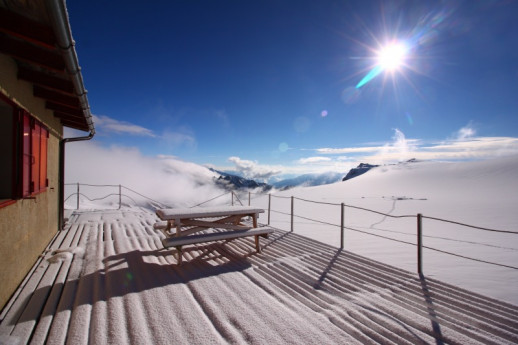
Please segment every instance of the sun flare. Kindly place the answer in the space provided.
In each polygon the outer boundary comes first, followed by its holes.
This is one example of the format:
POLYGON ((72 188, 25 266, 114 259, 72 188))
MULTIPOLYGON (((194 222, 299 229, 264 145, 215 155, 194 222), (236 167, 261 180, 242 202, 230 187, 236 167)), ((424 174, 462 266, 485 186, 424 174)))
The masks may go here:
POLYGON ((402 43, 392 43, 384 47, 379 51, 378 56, 378 65, 384 70, 391 71, 395 71, 399 69, 404 63, 407 51, 407 47, 402 43))
POLYGON ((356 86, 357 90, 385 71, 393 75, 396 72, 402 71, 402 67, 409 67, 406 63, 409 53, 409 46, 401 41, 395 41, 386 45, 376 52, 375 63, 370 70, 356 86))

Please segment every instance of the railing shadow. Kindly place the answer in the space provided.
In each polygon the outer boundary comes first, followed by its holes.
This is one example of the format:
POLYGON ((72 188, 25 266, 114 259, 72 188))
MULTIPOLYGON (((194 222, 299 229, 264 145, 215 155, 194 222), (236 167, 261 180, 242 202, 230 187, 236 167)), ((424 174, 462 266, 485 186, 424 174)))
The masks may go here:
MULTIPOLYGON (((433 336, 437 345, 444 345, 445 343, 438 317, 431 294, 424 275, 420 273, 419 279, 424 300, 426 311, 431 324, 431 331, 430 335, 433 336)), ((316 283, 312 286, 317 290, 321 289, 322 284, 324 284, 327 276, 334 267, 337 260, 343 252, 343 250, 339 248, 334 254, 327 265, 322 272, 316 283)), ((418 335, 418 333, 410 327, 394 317, 375 308, 364 306, 362 307, 372 312, 391 319, 392 321, 397 323, 415 337, 417 341, 425 342, 425 339, 418 335)))
POLYGON ((435 311, 434 305, 426 280, 425 276, 423 274, 419 274, 420 281, 424 299, 429 317, 432 327, 433 335, 436 341, 436 345, 443 345, 444 343, 443 336, 441 331, 441 327, 438 321, 438 317, 435 311))
POLYGON ((328 274, 331 270, 340 254, 342 253, 343 249, 339 248, 335 254, 333 256, 329 262, 329 263, 322 273, 317 281, 314 285, 313 287, 318 290, 324 282, 328 274))

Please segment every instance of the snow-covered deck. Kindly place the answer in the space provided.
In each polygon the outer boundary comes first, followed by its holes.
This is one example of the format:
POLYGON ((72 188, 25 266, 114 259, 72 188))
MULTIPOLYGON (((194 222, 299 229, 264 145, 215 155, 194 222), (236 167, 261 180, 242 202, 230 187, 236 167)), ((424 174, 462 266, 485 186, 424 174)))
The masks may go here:
POLYGON ((97 211, 73 213, 65 231, 60 232, 1 315, 0 343, 97 344, 151 344, 258 343, 265 344, 396 343, 518 343, 518 307, 491 299, 447 284, 361 257, 292 233, 277 231, 267 239, 261 239, 263 253, 255 254, 253 239, 245 238, 226 243, 215 243, 184 248, 188 261, 177 268, 173 250, 163 249, 161 241, 164 235, 152 228, 157 217, 150 211, 131 209, 119 211, 97 211))

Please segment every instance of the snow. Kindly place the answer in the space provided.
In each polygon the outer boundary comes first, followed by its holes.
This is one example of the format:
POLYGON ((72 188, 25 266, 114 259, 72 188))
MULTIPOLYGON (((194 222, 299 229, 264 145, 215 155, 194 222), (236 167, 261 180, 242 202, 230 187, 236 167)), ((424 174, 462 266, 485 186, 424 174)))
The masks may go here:
POLYGON ((264 209, 259 208, 255 207, 239 206, 221 206, 217 207, 206 207, 184 208, 165 209, 161 209, 157 210, 157 215, 163 220, 175 219, 182 218, 201 218, 225 216, 233 215, 237 215, 259 213, 263 213, 264 209))
MULTIPOLYGON (((340 247, 340 203, 396 216, 412 216, 405 218, 394 218, 345 206, 345 228, 355 229, 345 231, 344 249, 413 272, 417 271, 417 223, 416 214, 423 213, 423 246, 481 260, 517 267, 518 257, 518 235, 490 232, 433 220, 425 217, 433 217, 492 229, 518 231, 518 160, 518 156, 508 156, 491 160, 456 163, 412 160, 404 163, 375 167, 365 174, 343 182, 313 187, 300 187, 281 192, 272 193, 271 225, 284 230, 290 230, 291 195, 295 197, 294 204, 295 211, 294 232, 336 247, 340 247), (371 234, 413 244, 407 244, 376 237, 371 234), (299 199, 328 203, 332 205, 324 205, 304 201, 299 199), (304 218, 308 218, 332 225, 318 223, 304 218)), ((513 288, 518 285, 518 270, 469 260, 425 248, 423 252, 423 274, 499 299, 518 305, 518 292, 513 288)), ((81 200, 81 209, 118 208, 118 201, 111 204, 101 201, 81 200)), ((268 209, 268 196, 264 194, 252 194, 251 206, 268 209)), ((206 205, 228 204, 231 198, 223 196, 206 205)), ((194 191, 185 193, 192 205, 209 199, 192 198, 194 191)), ((194 169, 194 179, 198 180, 197 188, 206 189, 198 177, 202 169, 194 169)), ((153 173, 148 179, 152 187, 160 182, 153 173)), ((183 165, 174 170, 183 176, 188 172, 183 165)), ((69 207, 76 208, 73 196, 68 202, 69 207)), ((173 180, 167 183, 173 189, 177 188, 173 180)), ((241 195, 241 200, 245 203, 249 195, 241 195)), ((140 185, 145 186, 144 178, 140 178, 140 185)), ((176 183, 182 185, 187 176, 176 183)), ((182 193, 176 195, 176 199, 181 198, 182 193)), ((178 202, 183 205, 189 202, 178 202)))
POLYGON ((81 254, 81 256, 84 252, 84 248, 80 247, 72 247, 68 248, 61 248, 53 250, 51 250, 51 256, 46 259, 50 263, 59 263, 65 261, 74 259, 73 258, 74 254, 81 254))
MULTIPOLYGON (((295 197, 294 204, 294 215, 334 224, 332 226, 297 217, 294 218, 294 232, 334 246, 340 246, 340 203, 373 210, 394 216, 409 215, 409 218, 394 218, 349 207, 345 208, 345 226, 359 231, 345 230, 344 249, 413 272, 417 271, 416 246, 384 239, 369 234, 388 237, 404 242, 417 243, 417 214, 454 221, 485 228, 518 232, 518 156, 483 161, 450 163, 446 162, 417 161, 377 167, 365 174, 350 180, 329 185, 294 189, 273 194, 272 201, 271 225, 286 230, 290 230, 291 195, 295 197), (300 199, 330 203, 325 205, 304 201, 300 199)), ((497 266, 456 257, 428 249, 423 250, 423 271, 425 275, 518 305, 518 269, 497 266)), ((518 235, 485 231, 424 218, 423 223, 423 246, 518 268, 518 235)), ((251 205, 268 208, 268 196, 255 195, 251 205)))
MULTIPOLYGON (((153 227, 158 220, 153 210, 125 206, 120 210, 81 210, 70 215, 66 231, 59 232, 8 311, 0 315, 0 344, 25 343, 81 344, 130 343, 218 343, 260 344, 351 343, 424 343, 501 344, 518 342, 517 270, 468 260, 429 250, 424 250, 424 278, 416 275, 416 214, 453 220, 479 226, 518 231, 518 217, 515 211, 518 202, 517 183, 518 159, 502 159, 493 161, 458 163, 416 162, 380 167, 351 180, 330 185, 295 189, 277 193, 272 198, 271 224, 287 231, 290 225, 290 213, 291 194, 296 197, 294 207, 296 215, 340 225, 340 202, 393 215, 411 215, 407 218, 393 218, 355 208, 345 208, 345 226, 362 232, 348 230, 345 234, 345 251, 339 250, 339 227, 295 217, 294 233, 278 230, 267 239, 261 239, 262 253, 257 255, 251 238, 184 248, 184 265, 176 266, 175 249, 162 248, 164 235, 153 227), (411 243, 395 242, 363 232, 411 243)), ((425 246, 516 267, 518 248, 517 235, 477 230, 425 218, 423 226, 425 246)), ((267 208, 268 196, 253 195, 252 208, 267 208)), ((267 223, 267 213, 261 213, 259 223, 267 223)))

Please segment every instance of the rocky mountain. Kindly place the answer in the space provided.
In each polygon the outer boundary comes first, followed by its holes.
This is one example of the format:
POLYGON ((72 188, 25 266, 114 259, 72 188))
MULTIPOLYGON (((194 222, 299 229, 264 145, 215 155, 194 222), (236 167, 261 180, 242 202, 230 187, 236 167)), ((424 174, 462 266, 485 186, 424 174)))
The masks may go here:
POLYGON ((262 192, 266 192, 272 189, 272 186, 266 183, 258 182, 254 180, 248 179, 235 175, 219 171, 214 169, 209 169, 212 171, 220 175, 219 177, 215 178, 216 184, 223 188, 228 190, 245 189, 256 189, 260 188, 262 192))
POLYGON ((272 184, 275 188, 284 190, 298 186, 315 186, 329 184, 339 181, 342 177, 344 173, 330 172, 319 174, 306 174, 298 176, 294 178, 287 179, 276 182, 272 184))
MULTIPOLYGON (((380 166, 378 165, 374 165, 366 163, 360 163, 357 167, 350 170, 347 174, 341 181, 345 181, 361 175, 365 173, 373 168, 380 166)), ((414 158, 413 158, 406 161, 397 163, 398 164, 388 164, 391 165, 400 165, 402 164, 417 163, 421 161, 414 158)))
POLYGON ((373 165, 365 163, 360 163, 356 168, 352 168, 342 180, 343 181, 345 181, 361 175, 365 173, 371 169, 375 167, 377 167, 380 165, 373 165))

